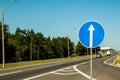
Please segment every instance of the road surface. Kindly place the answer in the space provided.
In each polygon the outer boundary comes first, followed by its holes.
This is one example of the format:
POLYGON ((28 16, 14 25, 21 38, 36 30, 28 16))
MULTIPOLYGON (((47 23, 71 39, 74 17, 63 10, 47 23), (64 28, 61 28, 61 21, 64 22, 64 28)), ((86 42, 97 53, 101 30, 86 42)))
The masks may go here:
MULTIPOLYGON (((89 77, 90 72, 90 68, 89 65, 90 65, 88 60, 80 60, 74 61, 74 60, 72 61, 68 61, 70 62, 64 61, 65 62, 52 63, 40 65, 38 65, 27 67, 18 68, 12 69, 0 70, 0 80, 89 80, 90 76, 89 77)), ((104 64, 104 61, 111 57, 112 56, 108 56, 106 57, 95 59, 93 61, 93 79, 100 80, 119 80, 120 78, 120 68, 118 67, 116 67, 104 64)))

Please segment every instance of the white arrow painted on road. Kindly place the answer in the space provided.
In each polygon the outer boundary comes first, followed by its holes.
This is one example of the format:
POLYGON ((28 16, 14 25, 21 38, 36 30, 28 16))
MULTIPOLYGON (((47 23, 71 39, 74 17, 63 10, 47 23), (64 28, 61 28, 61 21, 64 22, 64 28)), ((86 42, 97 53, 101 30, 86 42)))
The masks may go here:
POLYGON ((88 30, 90 31, 90 42, 89 45, 91 49, 93 45, 93 31, 95 30, 92 24, 91 24, 88 30))

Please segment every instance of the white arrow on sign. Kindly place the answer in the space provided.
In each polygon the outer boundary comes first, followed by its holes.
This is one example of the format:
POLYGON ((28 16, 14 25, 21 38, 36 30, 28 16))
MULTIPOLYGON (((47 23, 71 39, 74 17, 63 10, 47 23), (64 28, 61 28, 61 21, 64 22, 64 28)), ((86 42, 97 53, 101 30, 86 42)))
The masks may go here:
POLYGON ((89 44, 90 48, 92 48, 93 42, 93 31, 95 30, 92 24, 91 24, 88 30, 90 31, 90 43, 89 44))

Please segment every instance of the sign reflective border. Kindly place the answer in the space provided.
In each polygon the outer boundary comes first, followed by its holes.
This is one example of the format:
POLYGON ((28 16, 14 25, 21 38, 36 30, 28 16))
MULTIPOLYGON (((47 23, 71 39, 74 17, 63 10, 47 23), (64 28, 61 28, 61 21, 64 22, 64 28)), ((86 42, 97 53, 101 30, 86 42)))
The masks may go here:
POLYGON ((89 21, 91 22, 88 22, 82 25, 79 31, 79 39, 82 45, 88 48, 92 48, 96 47, 103 41, 105 32, 104 31, 103 27, 98 23, 93 21, 89 21))

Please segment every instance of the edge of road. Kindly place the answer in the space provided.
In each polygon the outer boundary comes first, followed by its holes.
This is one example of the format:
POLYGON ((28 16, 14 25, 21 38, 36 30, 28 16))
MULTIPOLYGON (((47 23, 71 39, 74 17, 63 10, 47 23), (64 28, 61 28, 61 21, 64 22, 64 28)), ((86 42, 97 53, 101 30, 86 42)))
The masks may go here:
MULTIPOLYGON (((44 76, 55 72, 58 71, 60 71, 67 68, 72 67, 73 67, 75 71, 76 71, 83 76, 88 79, 90 79, 90 76, 84 73, 78 69, 77 68, 78 65, 80 65, 88 63, 90 61, 83 61, 85 62, 81 62, 80 64, 73 65, 66 67, 62 68, 52 71, 38 75, 30 77, 23 79, 21 80, 29 80, 34 79, 38 77, 44 76)), ((97 79, 93 78, 91 79, 95 80, 97 79)))
POLYGON ((49 72, 54 71, 55 71, 56 68, 56 70, 61 69, 61 66, 63 68, 74 65, 80 63, 90 60, 88 59, 74 59, 76 60, 67 61, 69 60, 65 61, 52 62, 52 64, 50 63, 40 64, 28 66, 17 67, 13 68, 4 69, 0 70, 1 74, 0 72, 0 76, 2 76, 14 74, 22 72, 31 70, 35 70, 40 69, 38 70, 43 70, 43 69, 47 71, 43 72, 43 71, 39 74, 44 75, 46 75, 46 72, 48 75, 49 72), (50 69, 51 68, 51 70, 47 70, 50 69), (52 65, 49 65, 50 64, 52 65), (55 68, 52 68, 53 67, 55 68))
MULTIPOLYGON (((14 75, 12 74, 17 74, 23 72, 28 72, 33 70, 37 70, 37 69, 42 71, 38 74, 44 75, 46 75, 46 72, 48 75, 49 72, 64 68, 66 68, 66 67, 75 65, 79 63, 83 63, 84 62, 89 61, 89 58, 83 58, 81 59, 80 57, 79 59, 75 59, 63 61, 52 62, 40 64, 37 64, 28 66, 24 66, 11 68, 1 69, 0 72, 0 76, 12 75, 10 74, 14 75), (44 70, 46 71, 43 71, 44 70)), ((35 74, 37 75, 38 73, 35 74)))
MULTIPOLYGON (((44 65, 54 63, 52 64, 56 63, 67 62, 70 60, 61 60, 63 61, 58 61, 45 63, 36 64, 23 66, 14 67, 1 69, 0 70, 7 70, 12 69, 23 68, 36 66, 40 65, 44 65)), ((85 59, 76 59, 74 60, 75 59, 69 61, 74 61, 83 60, 85 59)))
MULTIPOLYGON (((87 78, 87 79, 90 79, 90 76, 88 74, 86 74, 78 69, 77 68, 78 65, 82 65, 82 64, 85 64, 88 63, 89 61, 85 61, 79 64, 77 64, 73 66, 74 70, 77 71, 80 74, 87 78)), ((49 74, 55 72, 55 71, 59 71, 60 69, 56 70, 45 73, 39 75, 33 76, 32 77, 26 78, 22 80, 30 80, 38 77, 44 76, 49 74)), ((109 58, 108 59, 104 61, 105 64, 110 65, 107 62, 115 57, 114 56, 109 58)), ((96 80, 95 78, 92 78, 93 80, 96 80)), ((61 68, 61 69, 64 69, 64 68, 61 68)), ((71 66, 68 66, 71 67, 71 66)), ((65 67, 66 68, 66 67, 65 67)))
POLYGON ((111 66, 118 67, 120 68, 120 65, 116 65, 111 63, 107 63, 111 60, 114 59, 116 55, 112 57, 111 57, 104 61, 104 64, 111 66))
MULTIPOLYGON (((66 65, 62 67, 65 68, 66 68, 66 67, 71 65, 72 67, 75 63, 76 65, 75 64, 74 68, 78 73, 82 75, 83 73, 83 76, 89 79, 90 77, 90 76, 84 73, 77 69, 77 66, 79 62, 80 64, 81 65, 87 63, 89 61, 89 57, 88 59, 76 59, 72 60, 68 61, 70 60, 64 61, 60 61, 47 63, 39 64, 27 66, 21 66, 24 67, 29 67, 39 65, 37 66, 41 65, 45 64, 43 65, 48 65, 52 63, 56 65, 49 66, 48 68, 52 67, 53 66, 59 67, 61 65, 66 65), (55 64, 58 63, 59 63, 59 65, 55 64), (64 63, 63 64, 63 62, 64 62, 64 63)), ((33 76, 33 78, 46 75, 52 72, 50 71, 47 72, 39 74, 41 75, 33 76)), ((111 67, 111 65, 107 63, 107 62, 115 57, 116 56, 113 56, 104 61, 104 64, 110 65, 111 67)), ((14 72, 8 73, 8 72, 4 74, 0 74, 2 75, 0 76, 10 74, 14 72)), ((24 80, 28 80, 31 78, 26 78, 28 79, 22 79, 24 80)), ((17 67, 18 68, 23 69, 21 67, 17 67)), ((61 69, 63 68, 59 68, 56 70, 61 69)), ((95 79, 93 78, 93 80, 97 80, 95 79)), ((2 68, 3 71, 6 70, 6 69, 3 70, 2 68)), ((16 70, 16 66, 15 68, 16 70)), ((10 69, 12 68, 8 68, 10 69)), ((12 69, 14 69, 13 67, 12 69)), ((47 69, 46 67, 45 69, 47 69)), ((54 69, 53 71, 55 71, 54 69)), ((15 71, 14 73, 16 73, 15 71)), ((41 69, 42 69, 42 68, 41 67, 41 69)), ((8 70, 8 69, 7 69, 7 70, 8 70)))

